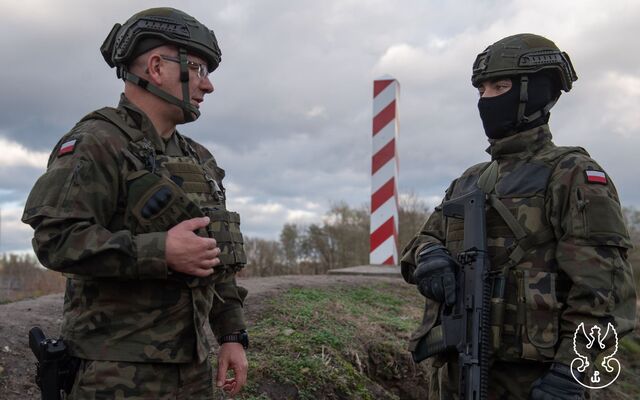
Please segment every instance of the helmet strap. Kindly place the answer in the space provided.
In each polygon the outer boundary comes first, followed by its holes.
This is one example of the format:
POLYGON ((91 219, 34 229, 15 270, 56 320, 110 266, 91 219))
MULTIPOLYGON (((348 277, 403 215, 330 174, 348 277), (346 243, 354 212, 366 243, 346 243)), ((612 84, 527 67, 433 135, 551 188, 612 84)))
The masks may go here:
POLYGON ((182 105, 179 106, 183 109, 184 118, 185 122, 190 122, 196 119, 200 114, 198 110, 190 104, 189 81, 189 73, 187 61, 187 53, 186 48, 179 48, 180 72, 180 79, 182 87, 182 105), (194 119, 192 112, 193 108, 196 110, 196 115, 194 119))
POLYGON ((189 86, 189 74, 186 53, 186 49, 180 47, 179 51, 180 65, 180 78, 182 89, 182 100, 161 89, 147 80, 138 76, 123 68, 118 71, 123 79, 131 82, 169 103, 177 106, 182 109, 184 117, 184 122, 192 122, 200 116, 200 111, 190 103, 189 86))
POLYGON ((527 75, 522 75, 520 79, 520 100, 518 109, 517 120, 517 127, 520 127, 528 123, 548 114, 550 110, 556 103, 558 99, 557 97, 549 102, 541 109, 529 115, 524 115, 527 102, 528 102, 528 85, 529 79, 527 75))
POLYGON ((517 118, 517 126, 521 126, 524 123, 525 115, 524 115, 527 102, 528 102, 528 76, 522 75, 520 78, 520 87, 519 104, 517 118))

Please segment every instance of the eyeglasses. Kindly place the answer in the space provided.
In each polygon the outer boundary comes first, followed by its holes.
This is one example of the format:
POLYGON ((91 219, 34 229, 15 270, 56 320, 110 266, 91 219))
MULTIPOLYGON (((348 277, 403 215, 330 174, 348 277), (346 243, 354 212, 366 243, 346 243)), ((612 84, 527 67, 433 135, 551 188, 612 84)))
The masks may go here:
MULTIPOLYGON (((206 64, 202 64, 187 60, 187 66, 192 69, 197 70, 197 75, 200 79, 204 79, 208 77, 209 73, 208 68, 206 64)), ((176 57, 167 56, 163 55, 160 55, 161 58, 165 60, 180 63, 180 59, 176 57)))

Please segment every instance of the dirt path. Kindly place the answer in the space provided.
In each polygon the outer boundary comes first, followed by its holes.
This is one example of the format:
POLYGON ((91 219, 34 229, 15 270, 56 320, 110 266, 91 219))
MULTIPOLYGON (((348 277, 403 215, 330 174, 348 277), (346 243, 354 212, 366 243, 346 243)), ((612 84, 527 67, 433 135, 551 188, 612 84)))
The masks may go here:
MULTIPOLYGON (((63 294, 52 294, 35 299, 0 305, 0 399, 11 400, 40 399, 40 392, 33 381, 35 372, 35 359, 28 347, 28 330, 35 325, 40 326, 48 336, 58 336, 61 321, 63 294)), ((332 275, 303 275, 299 276, 284 276, 242 279, 238 283, 250 290, 246 303, 246 311, 249 324, 255 320, 267 300, 292 287, 319 287, 337 285, 363 285, 376 281, 385 281, 402 283, 400 279, 384 277, 332 275)))

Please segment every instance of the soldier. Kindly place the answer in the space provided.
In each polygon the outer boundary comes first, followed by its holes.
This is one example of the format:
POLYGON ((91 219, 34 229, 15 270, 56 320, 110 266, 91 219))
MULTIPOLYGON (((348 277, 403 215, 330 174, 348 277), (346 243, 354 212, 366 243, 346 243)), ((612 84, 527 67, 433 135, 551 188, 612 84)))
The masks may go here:
POLYGON ((248 364, 245 353, 248 343, 242 305, 247 292, 236 284, 235 274, 246 262, 238 214, 225 210, 224 172, 206 148, 176 131, 176 125, 196 120, 200 114, 199 105, 214 89, 208 75, 217 68, 222 57, 214 32, 186 13, 172 8, 156 8, 138 12, 122 25, 116 23, 100 49, 109 66, 117 68, 117 76, 125 82, 118 108, 104 108, 90 113, 61 138, 51 154, 46 173, 40 177, 29 195, 22 220, 34 228, 33 246, 42 264, 67 276, 62 333, 72 355, 81 360, 69 399, 209 399, 213 397, 212 370, 209 354, 211 346, 205 331, 207 320, 220 345, 216 385, 234 396, 246 382, 248 364), (226 378, 229 370, 234 372, 234 378, 226 378))
MULTIPOLYGON (((472 83, 480 93, 478 108, 490 145, 488 149, 492 161, 473 166, 452 182, 445 194, 445 201, 469 192, 478 185, 488 193, 487 238, 492 275, 506 277, 506 289, 503 299, 492 299, 491 315, 492 349, 489 376, 489 396, 493 399, 583 399, 585 389, 571 376, 570 363, 577 356, 573 351, 573 336, 579 324, 605 326, 611 321, 620 337, 634 329, 636 297, 631 268, 627 260, 627 252, 632 246, 624 221, 617 192, 609 176, 581 147, 555 147, 548 124, 549 112, 563 91, 568 92, 577 78, 569 57, 550 40, 533 34, 519 34, 499 40, 478 55, 473 66, 472 83), (501 316, 496 304, 505 304, 501 316)), ((416 286, 427 299, 423 326, 411 337, 410 350, 415 351, 426 334, 439 323, 439 314, 444 302, 451 305, 457 294, 455 276, 458 266, 455 258, 463 249, 463 221, 444 217, 440 205, 404 249, 401 264, 403 278, 416 286)), ((429 399, 454 399, 458 397, 458 374, 456 354, 439 354, 429 360, 433 368, 429 399)))

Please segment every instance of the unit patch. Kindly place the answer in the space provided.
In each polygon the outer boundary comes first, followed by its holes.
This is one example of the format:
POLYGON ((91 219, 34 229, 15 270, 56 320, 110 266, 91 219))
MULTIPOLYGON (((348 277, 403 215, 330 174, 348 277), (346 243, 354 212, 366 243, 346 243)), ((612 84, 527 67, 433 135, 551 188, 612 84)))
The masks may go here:
POLYGON ((58 152, 57 156, 59 157, 63 155, 73 153, 76 143, 77 139, 73 139, 66 142, 61 145, 58 152))
POLYGON ((602 171, 591 170, 587 170, 585 171, 587 182, 592 183, 604 184, 605 186, 607 183, 607 179, 606 174, 602 171))

